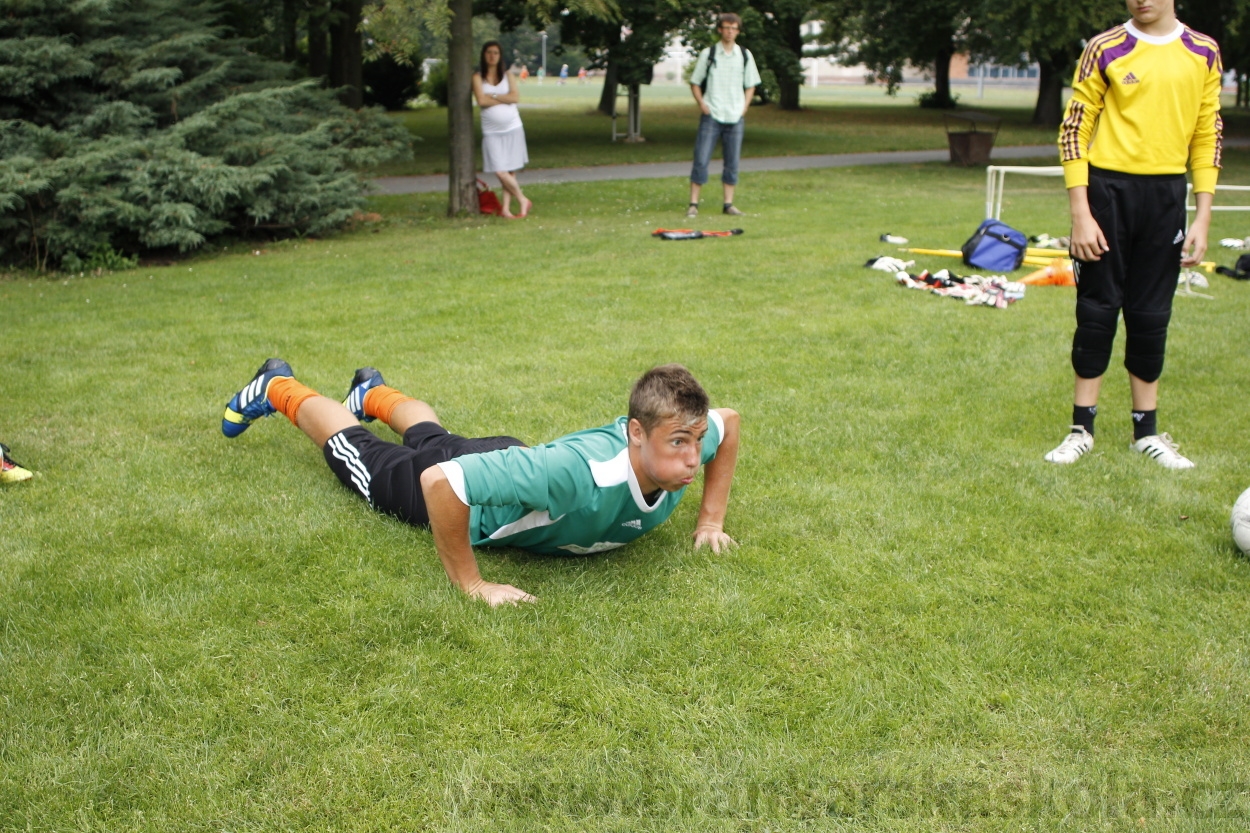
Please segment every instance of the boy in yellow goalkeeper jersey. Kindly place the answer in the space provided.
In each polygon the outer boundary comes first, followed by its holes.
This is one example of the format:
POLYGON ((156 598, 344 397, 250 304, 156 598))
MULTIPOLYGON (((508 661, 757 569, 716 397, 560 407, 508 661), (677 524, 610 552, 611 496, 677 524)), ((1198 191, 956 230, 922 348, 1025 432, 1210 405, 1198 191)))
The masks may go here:
POLYGON ((1212 201, 1220 165, 1222 126, 1219 110, 1222 68, 1217 42, 1176 20, 1174 0, 1126 0, 1131 20, 1090 39, 1081 58, 1058 139, 1072 215, 1071 251, 1077 276, 1077 325, 1071 356, 1076 377, 1071 432, 1045 459, 1054 463, 1073 463, 1093 447, 1094 419, 1103 376, 1107 369, 1119 314, 1123 314, 1126 333, 1125 365, 1130 379, 1134 441, 1130 447, 1170 469, 1192 468, 1168 434, 1157 431, 1156 408, 1169 319, 1180 266, 1196 266, 1206 252, 1212 201), (1186 233, 1186 167, 1192 176, 1197 212, 1186 233))

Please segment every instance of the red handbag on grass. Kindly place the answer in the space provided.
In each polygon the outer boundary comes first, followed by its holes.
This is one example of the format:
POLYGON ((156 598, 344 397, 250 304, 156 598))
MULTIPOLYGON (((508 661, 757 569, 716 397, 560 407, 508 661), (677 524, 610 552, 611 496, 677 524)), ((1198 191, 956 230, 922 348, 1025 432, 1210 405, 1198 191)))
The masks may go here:
POLYGON ((479 199, 479 207, 480 213, 490 215, 500 215, 502 211, 502 207, 498 198, 482 179, 477 179, 479 199))

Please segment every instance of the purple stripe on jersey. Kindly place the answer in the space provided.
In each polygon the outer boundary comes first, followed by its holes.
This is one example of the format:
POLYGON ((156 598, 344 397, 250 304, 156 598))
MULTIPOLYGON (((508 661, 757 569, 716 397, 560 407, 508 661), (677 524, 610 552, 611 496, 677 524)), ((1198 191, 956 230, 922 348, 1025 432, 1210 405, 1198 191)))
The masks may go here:
POLYGON ((1190 51, 1206 59, 1208 71, 1215 65, 1218 55, 1218 51, 1205 43, 1200 43, 1195 40, 1191 31, 1186 27, 1181 36, 1181 40, 1190 51))
POLYGON ((1082 57, 1078 70, 1077 81, 1083 81, 1092 74, 1097 63, 1097 59, 1101 49, 1108 43, 1125 35, 1126 31, 1124 27, 1120 25, 1096 36, 1088 43, 1082 57))
POLYGON ((1124 41, 1117 45, 1104 50, 1099 57, 1098 64, 1098 69, 1104 80, 1110 83, 1106 73, 1106 69, 1110 63, 1131 53, 1138 41, 1135 37, 1126 33, 1124 41))

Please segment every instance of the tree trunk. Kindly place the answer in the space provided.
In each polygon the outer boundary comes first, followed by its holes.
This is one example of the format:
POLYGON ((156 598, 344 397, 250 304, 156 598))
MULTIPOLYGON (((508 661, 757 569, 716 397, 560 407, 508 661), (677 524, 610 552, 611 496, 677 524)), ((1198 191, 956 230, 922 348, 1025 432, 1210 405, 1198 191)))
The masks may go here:
POLYGON ((1064 85, 1064 80, 1069 61, 1066 56, 1060 59, 1052 58, 1039 61, 1039 81, 1038 94, 1031 123, 1035 125, 1056 128, 1060 125, 1063 115, 1062 93, 1064 85))
POLYGON ((955 103, 951 96, 950 77, 950 63, 954 50, 948 47, 939 51, 935 59, 934 72, 935 94, 935 104, 940 108, 953 108, 955 103))
POLYGON ((448 71, 449 185, 448 215, 477 214, 479 209, 475 177, 476 170, 475 163, 471 82, 474 58, 472 23, 472 0, 448 0, 452 14, 448 50, 448 71))
POLYGON ((353 109, 360 109, 363 105, 363 44, 360 29, 363 0, 334 0, 332 5, 333 11, 330 28, 330 86, 340 89, 339 97, 343 104, 353 109))
POLYGON ((618 69, 616 64, 609 59, 605 72, 603 89, 597 110, 605 115, 611 116, 615 112, 618 82, 618 69))
POLYGON ((803 81, 792 79, 778 72, 776 76, 779 90, 779 109, 792 111, 801 109, 800 104, 800 92, 803 81))
POLYGON ((800 61, 803 53, 802 17, 791 17, 781 20, 781 31, 783 40, 787 48, 794 55, 792 67, 775 72, 779 90, 779 106, 781 110, 800 110, 800 94, 804 78, 800 61))
POLYGON ((290 63, 295 63, 297 56, 297 37, 298 15, 297 0, 283 0, 281 26, 282 24, 282 52, 283 60, 290 63))
POLYGON ((308 5, 308 73, 311 78, 326 78, 329 71, 327 28, 327 7, 326 0, 313 0, 308 5))

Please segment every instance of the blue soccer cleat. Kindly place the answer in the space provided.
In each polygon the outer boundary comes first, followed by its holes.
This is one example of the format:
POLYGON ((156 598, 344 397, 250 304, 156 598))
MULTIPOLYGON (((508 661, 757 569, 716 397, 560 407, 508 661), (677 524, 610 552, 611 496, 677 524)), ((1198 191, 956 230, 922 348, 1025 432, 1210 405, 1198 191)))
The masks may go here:
POLYGON ((276 378, 293 377, 293 371, 289 364, 280 358, 271 358, 263 364, 249 383, 231 398, 227 404, 222 419, 222 433, 228 438, 234 438, 243 433, 254 420, 274 414, 276 410, 269 402, 267 395, 269 385, 276 378))
POLYGON ((348 393, 342 404, 361 422, 373 422, 375 417, 367 416, 364 411, 364 401, 366 393, 374 387, 385 384, 382 374, 376 369, 372 367, 362 367, 357 370, 350 384, 348 393))

